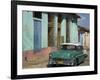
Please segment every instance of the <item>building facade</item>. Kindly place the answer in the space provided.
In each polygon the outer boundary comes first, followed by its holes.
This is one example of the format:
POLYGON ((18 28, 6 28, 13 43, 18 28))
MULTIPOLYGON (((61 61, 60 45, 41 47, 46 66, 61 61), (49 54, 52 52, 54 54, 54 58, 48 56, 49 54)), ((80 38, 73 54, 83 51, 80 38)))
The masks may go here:
POLYGON ((46 48, 50 46, 51 47, 59 47, 61 43, 71 42, 73 43, 77 43, 78 41, 78 28, 77 19, 80 18, 78 15, 70 13, 58 13, 42 12, 37 12, 27 11, 23 11, 22 14, 22 45, 23 51, 32 50, 38 50, 42 48, 46 48))
POLYGON ((79 36, 79 41, 81 44, 82 46, 83 44, 83 48, 89 50, 90 48, 90 33, 89 29, 87 29, 83 27, 79 26, 78 29, 79 27, 79 32, 78 30, 79 36))

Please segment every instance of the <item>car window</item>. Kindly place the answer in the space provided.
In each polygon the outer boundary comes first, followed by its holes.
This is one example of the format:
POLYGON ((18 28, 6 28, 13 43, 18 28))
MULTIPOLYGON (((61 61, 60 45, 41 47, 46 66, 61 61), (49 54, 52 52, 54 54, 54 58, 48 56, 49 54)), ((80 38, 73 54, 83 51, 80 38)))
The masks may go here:
POLYGON ((61 49, 66 50, 82 50, 84 48, 81 46, 69 45, 63 45, 62 44, 61 49))
POLYGON ((62 45, 61 49, 66 50, 71 50, 75 49, 75 46, 71 45, 62 45))

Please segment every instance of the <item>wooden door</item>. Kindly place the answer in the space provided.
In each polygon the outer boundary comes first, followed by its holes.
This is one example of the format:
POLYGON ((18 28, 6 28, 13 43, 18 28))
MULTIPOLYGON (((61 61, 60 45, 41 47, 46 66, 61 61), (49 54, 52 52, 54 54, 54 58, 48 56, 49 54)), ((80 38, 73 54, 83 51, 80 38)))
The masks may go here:
POLYGON ((41 27, 41 21, 37 20, 34 20, 34 50, 38 50, 41 49, 41 31, 42 27, 41 29, 42 25, 41 27))

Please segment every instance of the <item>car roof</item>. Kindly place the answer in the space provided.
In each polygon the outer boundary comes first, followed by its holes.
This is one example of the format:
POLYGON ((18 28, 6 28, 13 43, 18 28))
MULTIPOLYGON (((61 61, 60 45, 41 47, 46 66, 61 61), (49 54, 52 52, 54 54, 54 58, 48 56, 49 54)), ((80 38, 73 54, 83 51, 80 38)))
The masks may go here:
POLYGON ((61 43, 61 45, 70 45, 79 46, 83 46, 79 43, 61 43))

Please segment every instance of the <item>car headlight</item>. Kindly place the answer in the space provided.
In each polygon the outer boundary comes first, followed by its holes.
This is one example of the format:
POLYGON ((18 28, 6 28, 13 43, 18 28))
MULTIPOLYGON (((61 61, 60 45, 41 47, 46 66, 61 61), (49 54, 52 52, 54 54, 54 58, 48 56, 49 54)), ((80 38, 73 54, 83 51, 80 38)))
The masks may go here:
POLYGON ((56 64, 56 61, 51 58, 49 58, 49 64, 56 64))
POLYGON ((74 60, 71 60, 70 63, 70 65, 74 65, 74 60))

